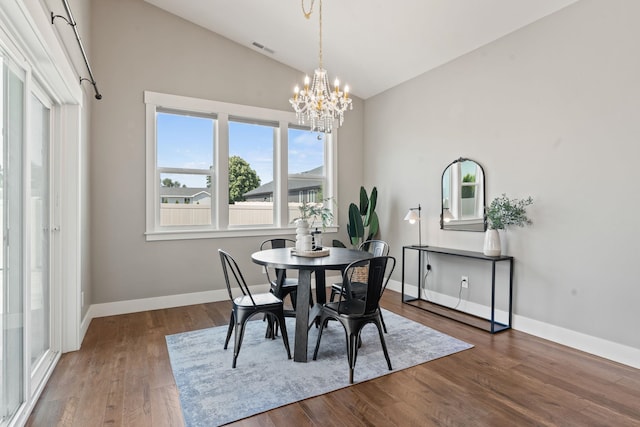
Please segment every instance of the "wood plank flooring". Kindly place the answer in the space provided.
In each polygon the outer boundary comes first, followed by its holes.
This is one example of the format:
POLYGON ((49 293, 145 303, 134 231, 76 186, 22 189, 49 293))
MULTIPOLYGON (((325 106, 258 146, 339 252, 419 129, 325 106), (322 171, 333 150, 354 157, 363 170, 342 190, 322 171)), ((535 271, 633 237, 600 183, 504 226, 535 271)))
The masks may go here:
MULTIPOLYGON (((402 304, 398 293, 386 291, 382 303, 385 308, 474 345, 473 349, 314 398, 302 401, 239 421, 233 426, 599 426, 640 426, 640 370, 622 365, 513 330, 491 335, 478 329, 402 304)), ((171 371, 164 337, 168 334, 227 324, 230 307, 228 301, 93 319, 80 350, 63 355, 28 422, 27 426, 182 426, 183 422, 177 389, 171 371)), ((345 357, 345 376, 348 371, 345 357)))

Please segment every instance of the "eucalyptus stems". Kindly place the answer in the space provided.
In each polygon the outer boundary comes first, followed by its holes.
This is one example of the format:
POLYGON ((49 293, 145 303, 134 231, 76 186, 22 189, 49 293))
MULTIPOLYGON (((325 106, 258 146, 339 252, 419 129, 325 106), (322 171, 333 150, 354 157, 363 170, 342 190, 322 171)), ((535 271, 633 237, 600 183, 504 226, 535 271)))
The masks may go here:
POLYGON ((533 199, 529 197, 525 199, 516 199, 518 198, 509 199, 504 193, 499 197, 495 198, 487 209, 486 214, 489 228, 494 229, 504 229, 508 226, 517 226, 522 227, 533 223, 527 216, 526 207, 533 204, 533 199))

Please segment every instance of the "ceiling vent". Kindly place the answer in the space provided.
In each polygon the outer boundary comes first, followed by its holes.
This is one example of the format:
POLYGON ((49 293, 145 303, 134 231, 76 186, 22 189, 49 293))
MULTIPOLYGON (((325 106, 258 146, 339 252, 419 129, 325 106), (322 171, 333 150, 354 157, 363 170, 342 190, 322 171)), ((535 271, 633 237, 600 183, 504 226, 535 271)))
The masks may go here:
POLYGON ((252 45, 258 49, 262 50, 270 54, 274 54, 275 52, 275 51, 259 43, 254 41, 253 43, 252 41, 252 45))

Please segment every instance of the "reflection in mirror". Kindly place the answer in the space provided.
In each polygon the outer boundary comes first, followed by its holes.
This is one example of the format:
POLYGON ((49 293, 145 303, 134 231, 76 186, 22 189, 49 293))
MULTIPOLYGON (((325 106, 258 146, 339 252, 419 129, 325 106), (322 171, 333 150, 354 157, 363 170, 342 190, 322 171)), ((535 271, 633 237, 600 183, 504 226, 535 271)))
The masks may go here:
POLYGON ((442 192, 441 229, 467 231, 485 231, 485 196, 484 173, 483 168, 475 161, 461 157, 447 166, 442 175, 442 192))

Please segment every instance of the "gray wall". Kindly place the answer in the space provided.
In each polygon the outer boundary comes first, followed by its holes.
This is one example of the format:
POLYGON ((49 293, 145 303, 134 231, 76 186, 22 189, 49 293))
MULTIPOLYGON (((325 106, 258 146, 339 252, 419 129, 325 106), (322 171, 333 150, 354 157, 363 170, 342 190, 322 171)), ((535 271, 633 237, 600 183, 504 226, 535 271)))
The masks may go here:
MULTIPOLYGON (((92 5, 92 38, 93 64, 104 98, 93 106, 90 164, 91 200, 91 269, 92 303, 102 303, 220 289, 224 287, 217 248, 226 248, 237 258, 251 284, 264 283, 264 276, 248 256, 257 249, 262 238, 239 238, 145 242, 145 125, 143 91, 147 90, 283 110, 290 110, 288 101, 294 85, 302 79, 302 73, 165 12, 140 0, 93 0, 92 5)), ((363 102, 355 98, 353 111, 347 113, 345 124, 339 131, 339 184, 338 192, 339 212, 346 212, 349 202, 356 199, 363 177, 361 153, 363 149, 363 102)))
MULTIPOLYGON (((640 37, 640 2, 632 0, 584 0, 467 55, 366 101, 365 127, 365 183, 379 186, 379 210, 385 237, 391 244, 393 254, 400 257, 402 244, 417 242, 417 231, 402 220, 407 208, 423 203, 426 229, 422 239, 433 245, 482 251, 483 233, 445 231, 439 230, 440 176, 447 164, 460 156, 476 159, 485 168, 488 200, 505 192, 512 197, 533 196, 535 203, 529 210, 535 225, 508 231, 508 253, 516 258, 514 308, 517 315, 640 349, 639 316, 640 282, 637 273, 640 250, 640 193, 637 186, 640 151, 640 57, 637 50, 640 37)), ((475 264, 458 264, 459 271, 469 275, 472 289, 484 274, 475 264)))

